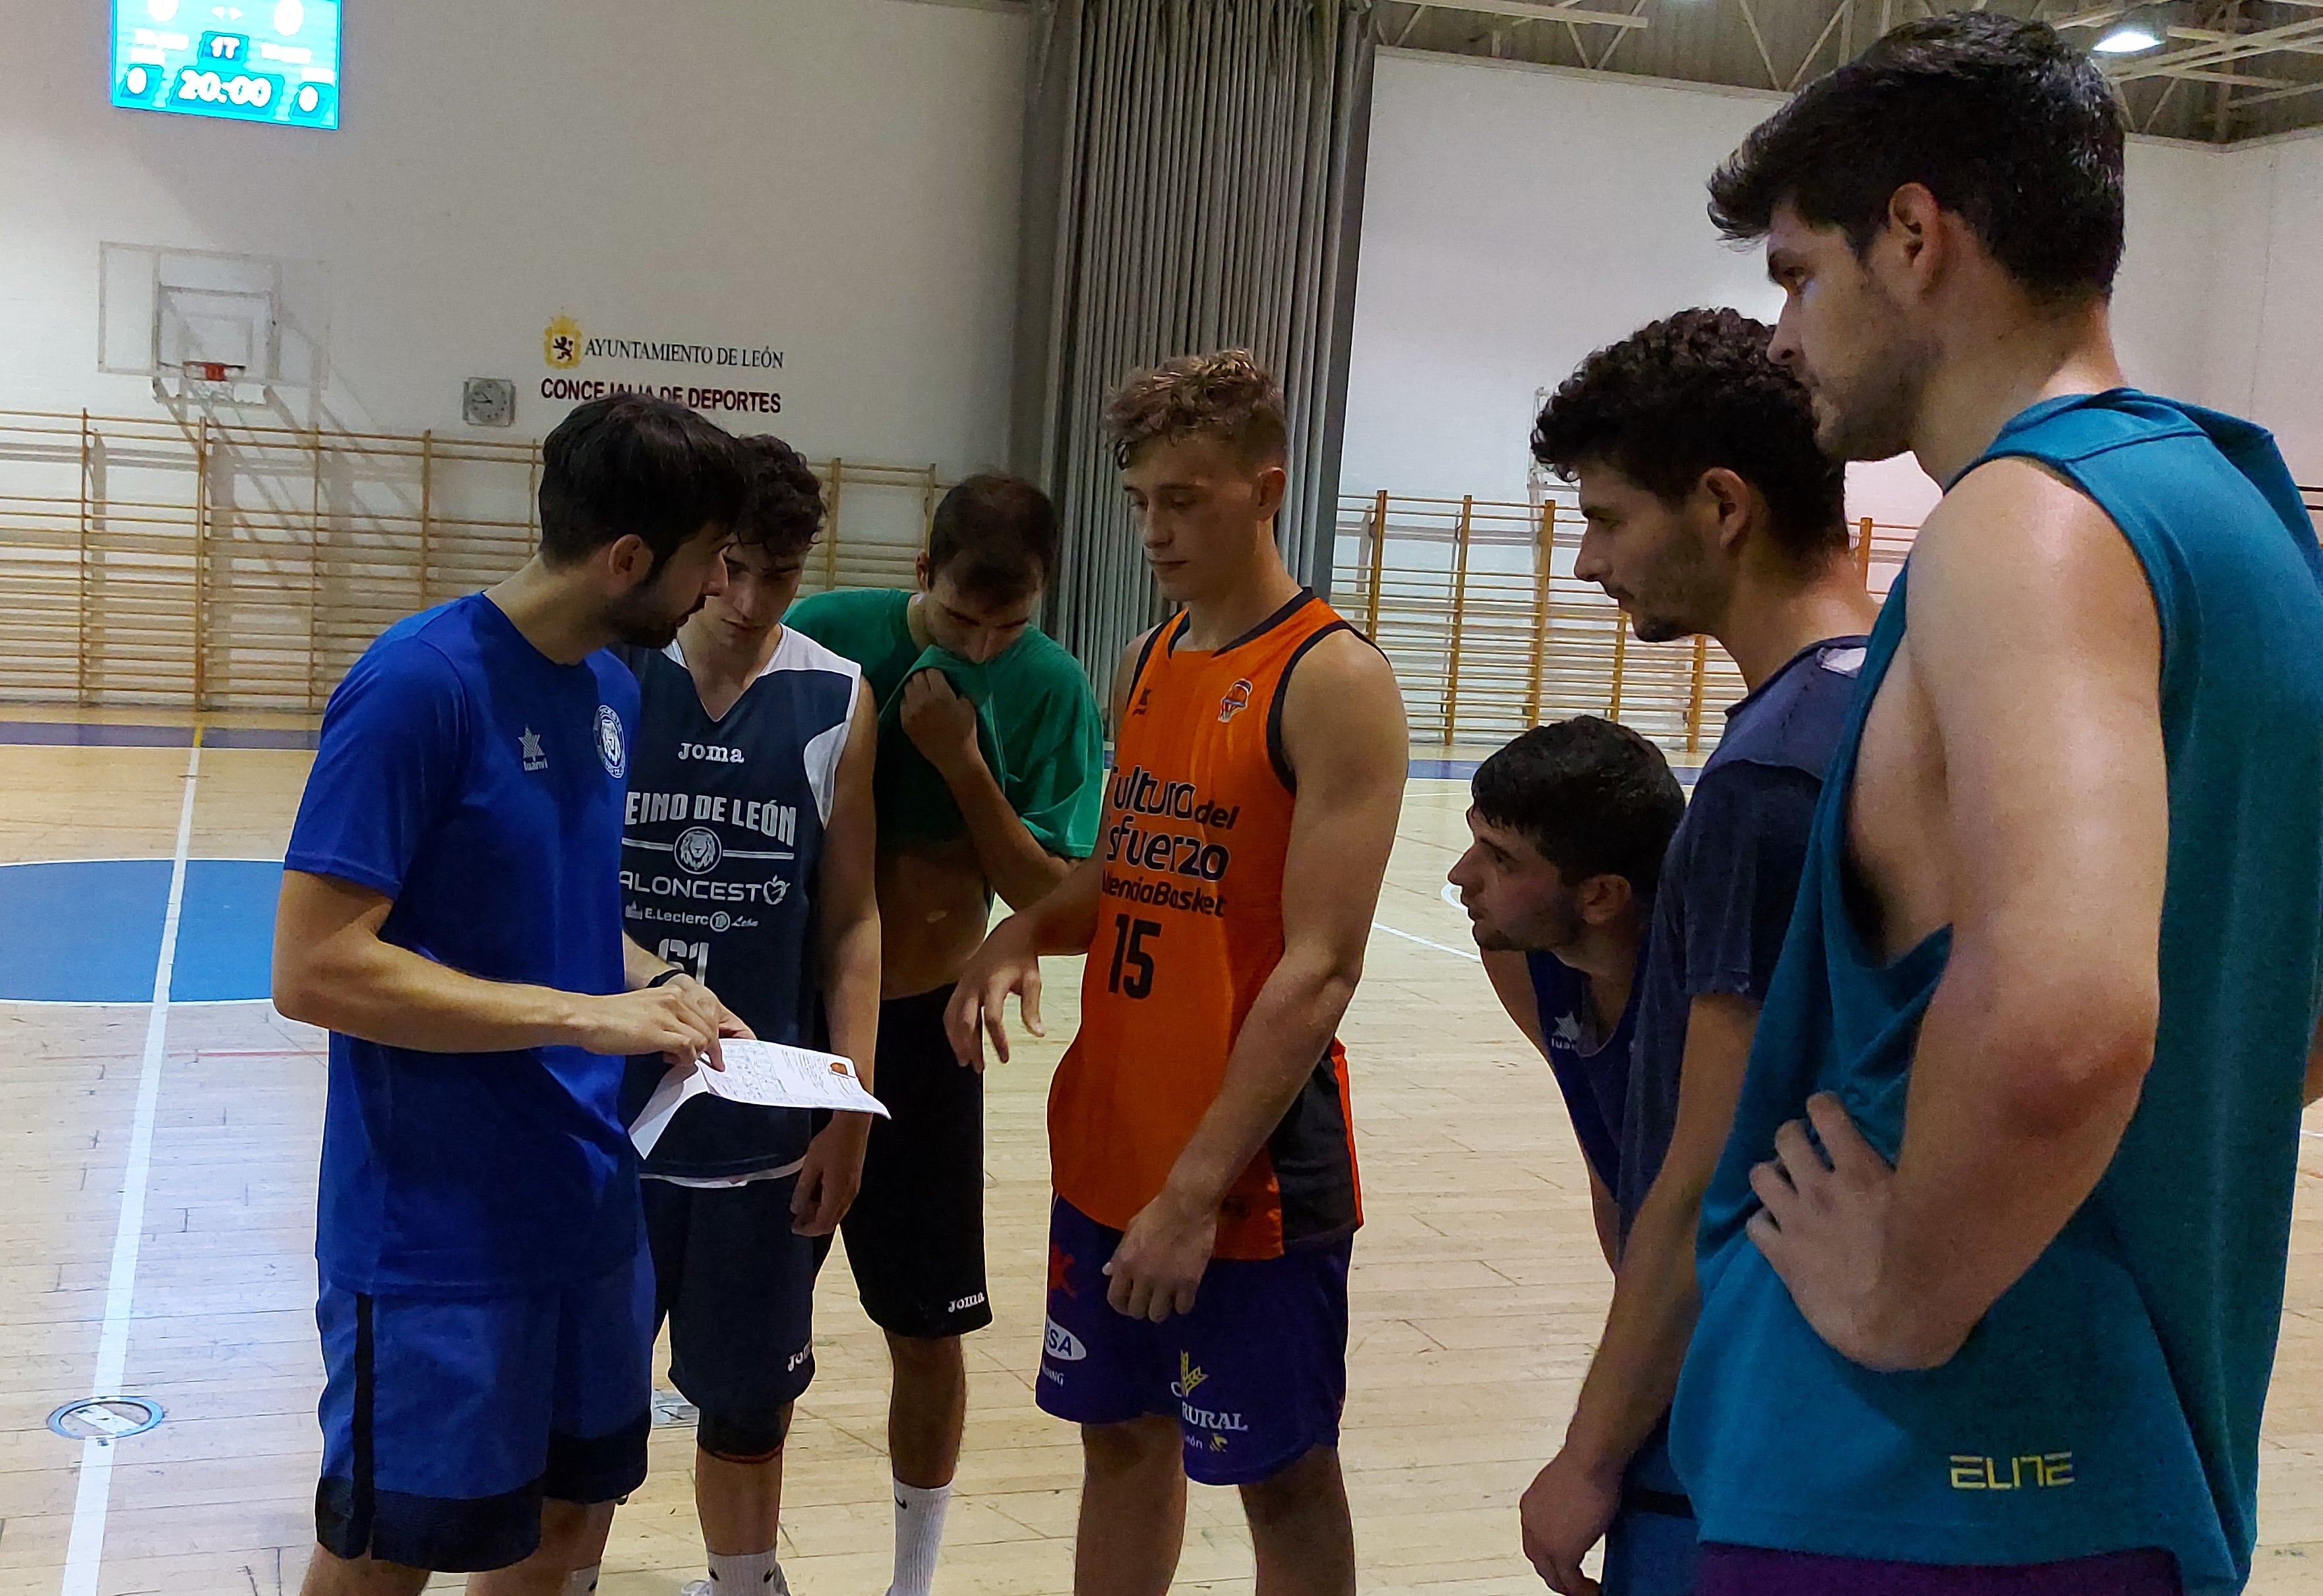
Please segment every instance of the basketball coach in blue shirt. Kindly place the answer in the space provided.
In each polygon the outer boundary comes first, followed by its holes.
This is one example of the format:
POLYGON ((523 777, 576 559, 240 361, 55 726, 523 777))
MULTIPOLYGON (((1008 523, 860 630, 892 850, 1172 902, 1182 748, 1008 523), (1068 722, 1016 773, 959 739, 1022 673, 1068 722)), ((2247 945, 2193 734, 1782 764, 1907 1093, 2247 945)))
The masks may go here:
POLYGON ((734 1024, 707 989, 627 941, 621 929, 618 855, 638 686, 609 645, 661 646, 724 580, 723 551, 746 485, 737 445, 714 426, 673 403, 631 393, 579 407, 546 440, 539 491, 541 552, 506 582, 397 623, 371 646, 332 696, 289 849, 276 935, 273 998, 281 1013, 331 1031, 317 1226, 324 1453, 308 1594, 420 1591, 431 1571, 487 1571, 471 1591, 556 1593, 611 1503, 643 1481, 650 1410, 651 1275, 643 1243, 636 1159, 616 1110, 625 1054, 712 1055, 734 1024))

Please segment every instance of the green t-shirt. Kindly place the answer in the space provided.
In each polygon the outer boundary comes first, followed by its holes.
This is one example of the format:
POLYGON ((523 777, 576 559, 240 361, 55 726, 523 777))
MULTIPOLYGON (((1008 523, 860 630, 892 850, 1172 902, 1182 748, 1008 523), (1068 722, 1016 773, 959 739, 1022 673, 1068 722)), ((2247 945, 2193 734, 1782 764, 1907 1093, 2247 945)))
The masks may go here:
POLYGON ((875 766, 875 805, 881 848, 964 838, 967 825, 947 784, 899 724, 903 685, 919 669, 936 668, 978 709, 979 749, 1011 805, 1042 847, 1060 857, 1080 859, 1092 852, 1103 797, 1103 730, 1096 700, 1075 658, 1035 627, 995 659, 978 665, 937 647, 920 647, 908 626, 909 592, 876 589, 826 592, 800 599, 786 614, 784 623, 860 665, 879 711, 879 737, 875 766))

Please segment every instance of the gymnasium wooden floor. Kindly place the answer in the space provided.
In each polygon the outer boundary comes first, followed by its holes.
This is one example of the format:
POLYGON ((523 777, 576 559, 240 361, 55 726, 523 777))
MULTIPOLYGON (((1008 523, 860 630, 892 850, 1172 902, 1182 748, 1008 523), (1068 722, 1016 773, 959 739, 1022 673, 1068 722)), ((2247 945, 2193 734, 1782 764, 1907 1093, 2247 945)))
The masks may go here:
MULTIPOLYGON (((324 1081, 317 1035, 253 1003, 179 1003, 149 1038, 149 1004, 0 1004, 0 1093, 8 1151, 0 1179, 0 1591, 270 1595, 296 1589, 310 1543, 319 1364, 311 1315, 314 1165, 324 1081), (49 1412, 91 1391, 109 1322, 124 1364, 118 1389, 155 1398, 169 1416, 157 1429, 98 1449, 50 1432, 49 1412), (142 1222, 117 1236, 124 1190, 142 1170, 142 1222), (151 1144, 138 1146, 142 1080, 151 1144)), ((1576 1152, 1546 1070, 1501 1017, 1467 948, 1464 920, 1437 892, 1464 836, 1464 783, 1414 780, 1363 988, 1347 1022, 1370 1217, 1356 1255, 1346 1454, 1367 1590, 1468 1596, 1541 1590, 1516 1550, 1515 1498, 1559 1435, 1608 1294, 1576 1152)), ((988 1214, 996 1325, 971 1342, 973 1413, 939 1591, 1026 1596, 1068 1590, 1078 1459, 1073 1433, 1036 1413, 1030 1396, 1040 1340, 1046 1182, 1042 1107, 1049 1070, 1072 1027, 1076 971, 1051 967, 1051 1041, 991 1075, 988 1214)), ((173 858, 183 830, 192 858, 280 858, 308 757, 294 750, 204 748, 188 811, 187 748, 26 746, 0 742, 0 861, 173 858)), ((818 1302, 819 1380, 803 1405, 791 1451, 784 1562, 800 1596, 877 1596, 888 1574, 883 1353, 835 1261, 818 1302)), ((2309 1118, 2282 1342, 2266 1433, 2257 1592, 2283 1596, 2323 1588, 2323 1114, 2309 1118)), ((690 1432, 656 1430, 654 1478, 619 1518, 602 1587, 609 1596, 672 1591, 700 1571, 690 1504, 690 1432)), ((1250 1591, 1249 1552, 1230 1493, 1197 1491, 1180 1591, 1250 1591)), ((57 927, 17 922, 0 931, 20 954, 57 927)), ((109 719, 166 725, 167 715, 128 712, 109 719)))

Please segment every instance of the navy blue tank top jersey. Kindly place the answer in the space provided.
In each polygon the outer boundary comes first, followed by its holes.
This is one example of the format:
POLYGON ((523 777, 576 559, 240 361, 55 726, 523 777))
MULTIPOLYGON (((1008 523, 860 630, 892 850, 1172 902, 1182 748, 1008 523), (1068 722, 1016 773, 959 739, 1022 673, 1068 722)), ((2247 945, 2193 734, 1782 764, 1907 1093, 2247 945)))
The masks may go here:
POLYGON ((1588 977, 1550 953, 1534 950, 1526 955, 1546 1056, 1567 1106, 1576 1137, 1593 1172, 1609 1191, 1619 1189, 1623 1114, 1630 1088, 1632 1043, 1643 982, 1633 980, 1626 1007, 1610 1034, 1599 1040, 1593 1032, 1588 977))
POLYGON ((1700 996, 1724 995, 1764 1003, 1794 910, 1823 776, 1855 694, 1868 639, 1845 635, 1807 646, 1726 712, 1726 729, 1694 785, 1686 810, 1666 854, 1640 975, 1637 1041, 1625 1114, 1616 1124, 1621 1139, 1621 1181, 1614 1188, 1625 1236, 1659 1172, 1676 1128, 1691 1004, 1700 996))
MULTIPOLYGON (((762 1041, 820 1049, 827 1042, 815 950, 817 870, 861 669, 795 629, 785 628, 770 663, 721 720, 709 717, 676 642, 661 651, 620 649, 639 683, 641 704, 625 812, 621 877, 624 924, 633 940, 703 981, 762 1041)), ((704 1096, 681 1109, 644 1165, 645 1174, 719 1179, 782 1169, 802 1159, 813 1128, 808 1112, 737 1104, 704 1096)), ((667 1066, 658 1057, 631 1059, 622 1096, 625 1117, 633 1121, 667 1066)))

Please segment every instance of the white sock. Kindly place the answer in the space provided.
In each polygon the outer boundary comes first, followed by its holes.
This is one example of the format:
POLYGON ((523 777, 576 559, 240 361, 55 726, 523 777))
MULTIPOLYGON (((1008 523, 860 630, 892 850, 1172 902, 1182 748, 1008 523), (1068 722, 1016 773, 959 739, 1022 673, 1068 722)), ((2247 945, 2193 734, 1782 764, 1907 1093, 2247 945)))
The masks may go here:
POLYGON ((894 1575, 889 1596, 930 1596, 951 1489, 950 1485, 931 1489, 915 1488, 897 1481, 894 1482, 896 1535, 894 1575))
POLYGON ((569 1573, 564 1588, 565 1596, 592 1596, 597 1588, 601 1565, 592 1565, 569 1573))
POLYGON ((777 1596, 786 1589, 779 1569, 776 1552, 772 1549, 758 1554, 726 1555, 708 1553, 707 1559, 713 1596, 777 1596))

